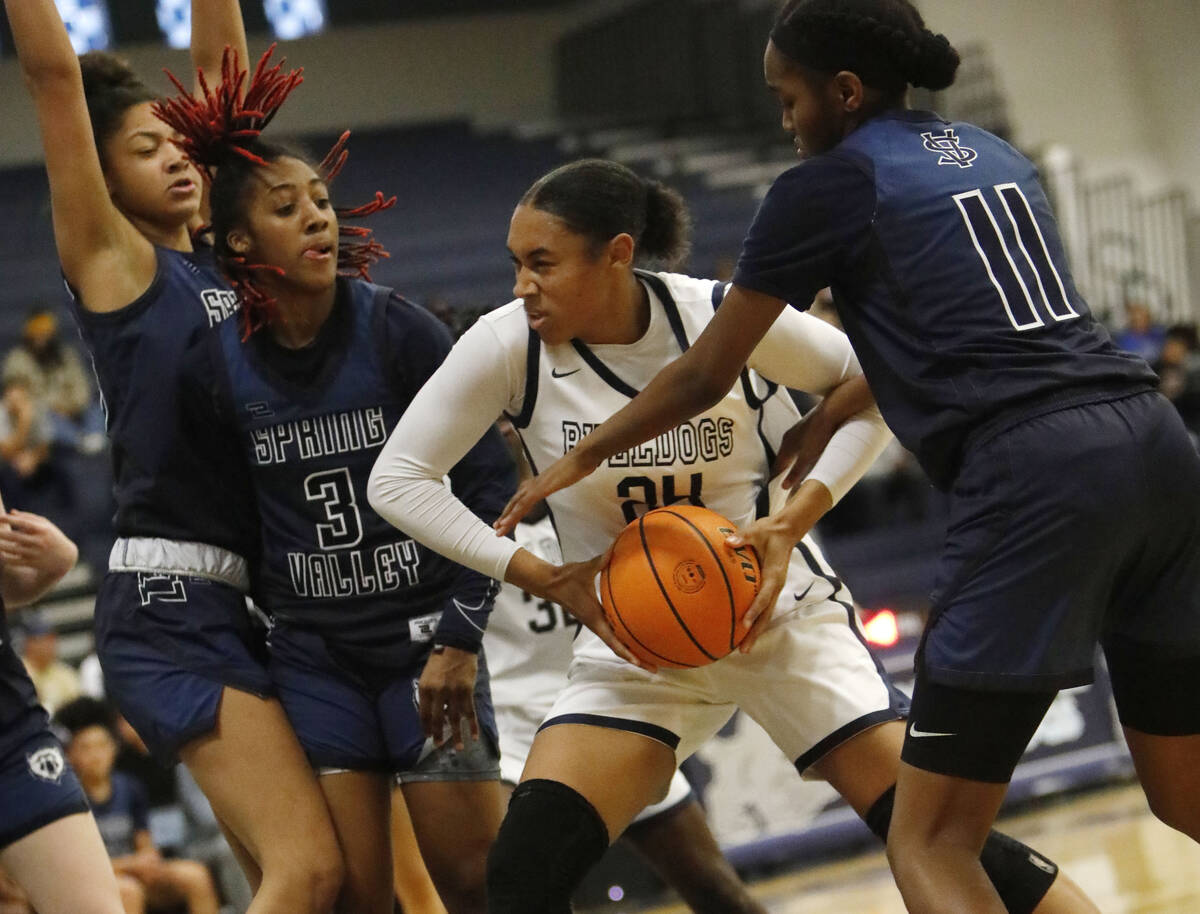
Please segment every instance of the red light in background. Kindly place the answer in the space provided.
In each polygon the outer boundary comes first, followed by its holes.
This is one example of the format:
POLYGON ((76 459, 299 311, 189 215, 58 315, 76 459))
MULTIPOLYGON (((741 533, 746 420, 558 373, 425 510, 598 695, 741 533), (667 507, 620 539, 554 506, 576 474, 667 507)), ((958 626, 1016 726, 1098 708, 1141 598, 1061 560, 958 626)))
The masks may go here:
POLYGON ((889 609, 881 609, 862 625, 866 639, 870 644, 880 647, 891 647, 899 641, 900 635, 896 614, 889 609))

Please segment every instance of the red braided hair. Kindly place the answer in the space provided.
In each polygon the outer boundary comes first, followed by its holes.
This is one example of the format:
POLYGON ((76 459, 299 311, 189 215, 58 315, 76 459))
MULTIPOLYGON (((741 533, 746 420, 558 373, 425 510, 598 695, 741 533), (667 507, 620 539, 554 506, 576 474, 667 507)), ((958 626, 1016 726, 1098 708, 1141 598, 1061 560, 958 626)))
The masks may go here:
MULTIPOLYGON (((284 71, 285 58, 269 67, 274 44, 264 53, 247 85, 248 71, 240 69, 237 54, 228 47, 223 55, 220 84, 210 89, 202 73, 198 73, 199 92, 193 96, 169 70, 166 74, 179 92, 177 97, 154 103, 155 115, 181 135, 176 144, 199 169, 206 182, 215 187, 217 173, 238 170, 237 161, 261 167, 289 152, 265 145, 259 137, 292 91, 303 81, 301 69, 284 71)), ((254 280, 257 275, 284 276, 284 270, 271 265, 254 263, 228 249, 225 240, 217 232, 216 249, 219 263, 242 302, 243 339, 272 321, 277 313, 276 300, 254 280)), ((396 199, 377 192, 373 200, 359 207, 333 209, 339 219, 339 238, 356 240, 339 242, 337 260, 339 275, 369 279, 369 267, 388 253, 366 227, 341 224, 342 219, 359 219, 395 205, 396 199)), ((348 157, 346 130, 315 169, 327 185, 340 173, 348 157)), ((213 223, 219 221, 214 210, 213 223)))

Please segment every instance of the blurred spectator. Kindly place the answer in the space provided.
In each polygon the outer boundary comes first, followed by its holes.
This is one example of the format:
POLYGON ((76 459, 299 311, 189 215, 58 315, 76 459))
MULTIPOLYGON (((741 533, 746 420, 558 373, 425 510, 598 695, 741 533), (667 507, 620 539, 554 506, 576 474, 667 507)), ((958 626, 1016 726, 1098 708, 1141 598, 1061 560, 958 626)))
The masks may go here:
POLYGON ((59 659, 57 634, 45 618, 35 612, 27 612, 22 621, 24 636, 22 648, 22 659, 35 687, 40 702, 52 715, 58 709, 80 695, 82 690, 79 676, 73 668, 59 659))
POLYGON ((3 393, 0 399, 0 455, 20 479, 27 480, 34 478, 49 458, 52 430, 49 416, 43 404, 37 399, 29 382, 20 376, 3 381, 3 393))
POLYGON ((1152 365, 1158 361, 1165 340, 1166 329, 1153 321, 1149 307, 1143 302, 1137 299, 1127 299, 1125 303, 1126 321, 1125 328, 1114 336, 1114 341, 1119 348, 1140 356, 1152 365))
MULTIPOLYGON (((24 324, 21 342, 6 354, 0 374, 6 386, 12 380, 24 381, 34 399, 45 405, 54 423, 54 440, 96 450, 96 436, 102 429, 88 412, 93 403, 91 387, 79 352, 60 338, 58 318, 51 310, 40 306, 32 311, 24 324)), ((98 444, 104 444, 102 434, 98 444)))
POLYGON ((50 517, 63 524, 69 535, 76 539, 78 532, 71 524, 77 503, 74 485, 61 453, 56 453, 52 445, 53 432, 48 410, 34 396, 28 382, 19 376, 5 381, 0 402, 0 483, 10 505, 50 517))
POLYGON ((102 702, 83 697, 61 708, 56 719, 67 732, 67 755, 87 795, 115 872, 127 912, 150 912, 185 905, 188 914, 219 914, 219 902, 211 875, 204 865, 194 860, 164 859, 154 845, 149 828, 149 805, 144 788, 133 778, 114 769, 118 740, 109 710, 102 702))
POLYGON ((1167 329, 1160 357, 1154 367, 1159 375, 1161 392, 1175 405, 1188 429, 1195 435, 1200 435, 1200 351, 1196 325, 1179 324, 1167 329))
POLYGON ((450 330, 452 337, 457 338, 460 332, 460 326, 457 312, 449 300, 439 295, 434 295, 425 304, 426 309, 436 317, 450 330))

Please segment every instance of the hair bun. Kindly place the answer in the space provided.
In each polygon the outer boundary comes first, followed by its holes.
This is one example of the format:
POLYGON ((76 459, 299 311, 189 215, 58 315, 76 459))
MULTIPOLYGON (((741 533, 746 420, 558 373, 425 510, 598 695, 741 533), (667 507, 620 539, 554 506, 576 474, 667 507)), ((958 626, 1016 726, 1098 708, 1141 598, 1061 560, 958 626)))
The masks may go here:
POLYGON ((126 60, 112 53, 100 51, 90 51, 78 57, 86 93, 117 89, 126 89, 136 91, 145 91, 145 85, 126 60))
POLYGON ((960 57, 945 35, 933 33, 925 29, 920 41, 913 71, 909 76, 909 82, 916 87, 923 87, 935 91, 942 90, 953 84, 960 61, 960 57))

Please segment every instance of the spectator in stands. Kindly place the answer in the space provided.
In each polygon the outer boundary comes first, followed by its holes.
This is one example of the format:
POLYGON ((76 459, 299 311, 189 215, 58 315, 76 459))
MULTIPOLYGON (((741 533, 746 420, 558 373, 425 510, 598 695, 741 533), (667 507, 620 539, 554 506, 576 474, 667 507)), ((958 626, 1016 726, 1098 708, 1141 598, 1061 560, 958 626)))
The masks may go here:
POLYGON ((1167 329, 1160 357, 1154 367, 1160 378, 1160 390, 1175 406, 1192 435, 1200 435, 1200 345, 1195 324, 1177 324, 1167 329))
POLYGON ((48 410, 25 378, 15 376, 3 382, 3 391, 0 400, 0 483, 10 504, 51 517, 61 522, 69 535, 74 536, 78 533, 69 527, 76 506, 75 489, 61 455, 56 455, 53 446, 53 425, 48 410))
POLYGON ((1115 336, 1114 341, 1119 348, 1138 355, 1151 364, 1158 360, 1165 340, 1166 332, 1164 327, 1153 320, 1149 307, 1141 298, 1127 298, 1125 302, 1126 322, 1125 328, 1115 336))
POLYGON ((33 682, 40 702, 50 714, 80 695, 82 690, 78 674, 71 666, 59 660, 57 633, 42 615, 34 612, 26 615, 23 625, 25 634, 22 650, 22 660, 33 682))
POLYGON ((50 419, 43 403, 36 396, 28 380, 14 376, 3 381, 3 393, 0 399, 0 455, 19 479, 30 480, 37 476, 49 458, 52 433, 50 419))
POLYGON ((83 362, 77 350, 61 339, 58 318, 50 309, 38 306, 31 311, 24 325, 21 340, 5 357, 0 375, 6 385, 11 379, 24 381, 36 401, 44 403, 54 424, 54 440, 77 446, 86 432, 95 433, 101 430, 95 422, 86 423, 88 409, 92 402, 92 394, 83 362))
POLYGON ((115 872, 127 913, 138 914, 185 905, 188 914, 219 914, 219 902, 211 875, 205 866, 197 861, 163 858, 155 846, 148 827, 148 802, 144 788, 134 778, 114 770, 118 741, 108 705, 84 696, 62 707, 55 718, 68 733, 67 742, 68 758, 86 792, 115 872))

